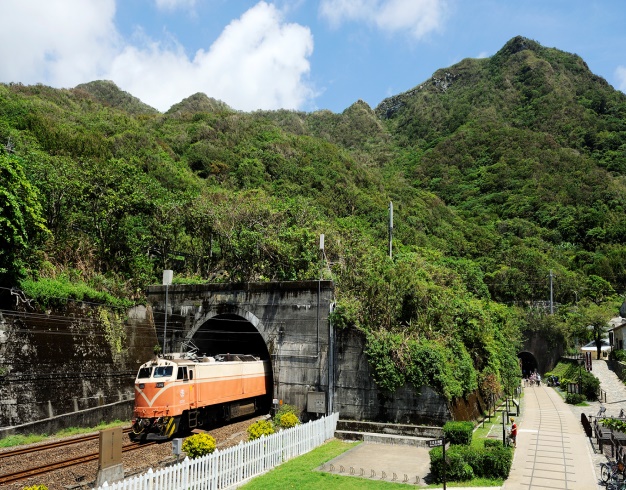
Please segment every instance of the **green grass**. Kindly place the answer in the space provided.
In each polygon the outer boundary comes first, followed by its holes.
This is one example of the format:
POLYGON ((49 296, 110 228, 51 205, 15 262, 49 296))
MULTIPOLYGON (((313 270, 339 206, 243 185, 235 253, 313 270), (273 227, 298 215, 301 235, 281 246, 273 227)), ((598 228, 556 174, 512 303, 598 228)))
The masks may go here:
MULTIPOLYGON (((376 481, 358 477, 342 476, 313 470, 359 444, 333 440, 306 454, 287 462, 272 470, 266 474, 256 478, 240 488, 247 490, 263 490, 270 488, 309 490, 316 490, 328 488, 343 490, 374 489, 387 489, 396 488, 400 482, 376 481)), ((502 480, 475 479, 468 482, 446 483, 450 487, 471 487, 494 486, 502 485, 502 480)), ((431 484, 424 488, 441 488, 442 484, 431 484)))
POLYGON ((36 435, 32 434, 30 435, 11 435, 4 438, 0 440, 0 448, 4 448, 23 445, 31 444, 41 442, 49 437, 45 435, 36 435))
POLYGON ((128 426, 130 422, 117 420, 110 423, 99 423, 96 427, 88 428, 82 428, 72 427, 60 430, 60 431, 52 435, 43 434, 39 435, 35 434, 25 435, 12 435, 2 439, 0 439, 0 448, 4 448, 30 444, 41 442, 49 439, 63 437, 68 437, 76 435, 89 433, 114 427, 123 426, 128 426))

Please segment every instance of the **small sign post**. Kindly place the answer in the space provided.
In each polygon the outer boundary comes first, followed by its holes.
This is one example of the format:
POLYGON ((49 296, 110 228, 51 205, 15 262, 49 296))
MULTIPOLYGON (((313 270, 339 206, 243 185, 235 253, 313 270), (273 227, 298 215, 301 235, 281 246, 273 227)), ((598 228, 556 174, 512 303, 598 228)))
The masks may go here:
POLYGON ((446 471, 447 465, 445 453, 446 449, 446 445, 445 436, 440 438, 427 441, 430 448, 442 446, 443 470, 443 489, 446 490, 446 471))
POLYGON ((105 482, 109 483, 113 483, 124 479, 124 471, 122 463, 122 427, 117 427, 100 431, 99 438, 99 463, 98 472, 96 478, 96 488, 102 486, 105 482))

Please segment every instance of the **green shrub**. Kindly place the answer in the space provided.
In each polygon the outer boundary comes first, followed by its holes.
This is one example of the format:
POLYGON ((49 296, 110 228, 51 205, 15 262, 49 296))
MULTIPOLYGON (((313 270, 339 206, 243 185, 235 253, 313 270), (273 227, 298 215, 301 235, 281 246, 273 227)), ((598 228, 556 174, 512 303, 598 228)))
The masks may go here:
POLYGON ((294 427, 299 424, 300 424, 300 421, 297 416, 293 413, 286 413, 281 417, 278 425, 282 428, 286 428, 285 429, 294 427))
POLYGON ((485 448, 482 452, 481 473, 476 475, 486 478, 500 478, 505 479, 508 477, 511 467, 513 459, 513 449, 510 447, 504 447, 500 442, 500 447, 485 448))
POLYGON ((448 422, 444 425, 443 430, 446 441, 453 445, 457 444, 462 445, 467 445, 471 444, 474 426, 472 422, 464 422, 460 421, 458 422, 448 422))
MULTIPOLYGON (((445 474, 450 481, 462 481, 469 474, 464 465, 470 466, 472 477, 496 479, 506 479, 510 471, 513 458, 513 448, 504 447, 500 441, 491 441, 498 444, 483 448, 461 445, 450 446, 450 449, 445 452, 448 463, 445 474)), ((442 481, 443 469, 442 452, 441 448, 436 448, 430 451, 431 465, 431 473, 437 482, 442 481)))
POLYGON ((626 432, 626 421, 619 419, 609 418, 605 418, 600 420, 601 424, 605 427, 612 430, 620 432, 626 432))
POLYGON ((48 487, 44 485, 32 485, 34 486, 23 487, 23 489, 21 490, 48 490, 48 487))
POLYGON ((586 399, 583 395, 575 393, 567 393, 565 399, 566 403, 576 405, 584 401, 586 399))
POLYGON ((501 439, 484 439, 483 443, 485 448, 503 447, 503 443, 501 439))
POLYGON ((626 350, 618 349, 620 350, 615 350, 611 351, 610 355, 610 359, 622 362, 626 361, 626 350))
MULTIPOLYGON (((462 446, 451 446, 446 453, 446 481, 466 481, 474 478, 474 473, 471 466, 465 461, 460 453, 457 449, 462 446)), ((436 484, 443 481, 443 452, 441 447, 436 447, 430 451, 430 473, 436 484)))
POLYGON ((254 440, 259 438, 263 436, 269 436, 275 432, 274 426, 271 421, 267 420, 259 420, 248 427, 247 431, 248 435, 248 440, 254 440))
POLYGON ((204 433, 196 434, 185 439, 182 446, 182 450, 192 459, 204 456, 215 451, 216 447, 216 442, 214 438, 208 434, 204 433))
POLYGON ((300 414, 300 410, 296 406, 287 404, 282 404, 279 408, 273 418, 274 424, 281 427, 285 427, 281 422, 282 417, 287 414, 293 414, 299 422, 300 414))
POLYGON ((600 387, 600 383, 599 379, 589 372, 583 371, 582 374, 582 392, 586 399, 592 401, 597 400, 598 394, 600 387))

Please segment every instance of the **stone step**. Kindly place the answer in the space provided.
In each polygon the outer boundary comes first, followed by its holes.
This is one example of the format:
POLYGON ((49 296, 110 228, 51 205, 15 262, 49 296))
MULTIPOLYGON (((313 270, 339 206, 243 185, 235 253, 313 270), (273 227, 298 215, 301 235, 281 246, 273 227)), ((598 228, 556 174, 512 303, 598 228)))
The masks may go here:
POLYGON ((351 441, 362 441, 368 443, 399 445, 408 445, 418 447, 428 447, 428 441, 432 440, 432 437, 421 437, 391 434, 384 434, 369 432, 363 432, 340 430, 335 430, 335 436, 337 439, 351 441))
POLYGON ((443 427, 385 423, 366 421, 344 420, 339 420, 337 426, 337 430, 352 432, 356 432, 375 433, 383 435, 398 435, 403 436, 427 438, 428 439, 443 437, 443 427))

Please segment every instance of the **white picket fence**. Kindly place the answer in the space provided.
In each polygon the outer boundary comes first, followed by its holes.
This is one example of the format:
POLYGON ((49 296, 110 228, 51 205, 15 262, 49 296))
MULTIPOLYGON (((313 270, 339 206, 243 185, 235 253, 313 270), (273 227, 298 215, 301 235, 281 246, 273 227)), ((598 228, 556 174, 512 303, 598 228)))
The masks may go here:
POLYGON ((275 433, 269 436, 245 443, 192 460, 188 458, 173 466, 154 471, 150 469, 147 473, 112 484, 104 483, 98 490, 192 490, 196 489, 211 490, 221 490, 235 487, 250 479, 262 474, 288 460, 306 453, 319 446, 334 436, 339 414, 334 413, 326 417, 275 433))

